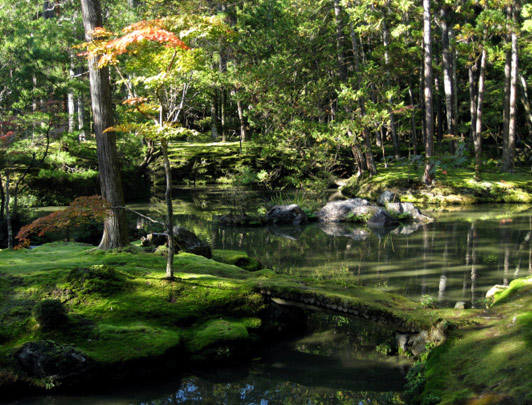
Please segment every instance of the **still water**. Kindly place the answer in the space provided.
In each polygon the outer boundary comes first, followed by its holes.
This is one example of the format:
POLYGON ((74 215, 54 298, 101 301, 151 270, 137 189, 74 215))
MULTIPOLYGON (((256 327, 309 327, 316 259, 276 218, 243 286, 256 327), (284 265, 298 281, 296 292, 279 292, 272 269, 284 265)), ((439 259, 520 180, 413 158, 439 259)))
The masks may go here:
MULTIPOLYGON (((326 225, 315 223, 299 227, 276 227, 240 228, 219 226, 215 217, 245 208, 252 210, 266 205, 271 195, 214 189, 198 190, 177 190, 175 203, 177 223, 194 232, 216 249, 242 250, 261 261, 264 267, 283 273, 323 279, 339 279, 401 294, 416 300, 431 298, 440 306, 453 307, 457 301, 464 301, 468 306, 481 307, 487 290, 495 284, 508 284, 512 279, 532 274, 532 211, 530 206, 510 205, 486 205, 433 212, 427 208, 423 212, 436 218, 436 222, 425 225, 400 227, 388 233, 376 233, 364 227, 347 224, 326 225)), ((405 360, 379 354, 393 336, 390 331, 380 330, 371 324, 335 316, 309 313, 310 327, 307 335, 294 340, 273 346, 246 365, 225 369, 193 370, 191 375, 170 376, 166 379, 82 396, 56 396, 29 398, 13 403, 22 404, 217 404, 401 404, 400 393, 404 388, 405 360)), ((155 201, 149 204, 136 204, 131 207, 153 216, 163 215, 164 203, 155 201)))
MULTIPOLYGON (((260 260, 264 267, 282 273, 322 279, 342 279, 357 285, 371 286, 386 291, 398 293, 418 301, 429 294, 440 306, 452 307, 460 300, 473 307, 482 306, 485 293, 495 284, 508 284, 512 279, 530 274, 532 270, 532 207, 521 205, 484 205, 468 207, 452 207, 446 210, 434 212, 428 207, 423 212, 436 218, 432 224, 402 226, 386 234, 374 232, 364 227, 351 224, 326 224, 312 223, 306 226, 290 227, 273 226, 239 228, 218 226, 215 216, 239 210, 244 205, 253 209, 257 206, 265 205, 271 196, 215 189, 206 189, 201 191, 177 190, 175 203, 178 224, 194 232, 216 249, 228 249, 243 250, 251 256, 260 260)), ((151 213, 157 215, 157 207, 163 207, 163 203, 150 205, 151 213)), ((147 205, 138 205, 139 210, 147 205)))

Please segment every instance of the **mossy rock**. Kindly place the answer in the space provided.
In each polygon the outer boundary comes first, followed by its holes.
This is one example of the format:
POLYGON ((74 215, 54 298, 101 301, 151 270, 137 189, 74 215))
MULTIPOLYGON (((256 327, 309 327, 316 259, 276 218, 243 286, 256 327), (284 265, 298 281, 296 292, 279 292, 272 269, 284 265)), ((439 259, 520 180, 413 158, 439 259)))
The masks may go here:
POLYGON ((509 284, 508 288, 496 293, 493 301, 492 306, 499 305, 509 301, 513 297, 523 294, 530 294, 532 291, 532 276, 527 278, 522 278, 514 280, 509 284))
POLYGON ((242 251, 228 250, 213 250, 213 255, 212 259, 219 262, 234 265, 248 271, 256 271, 262 269, 261 263, 257 260, 249 257, 246 253, 242 251))

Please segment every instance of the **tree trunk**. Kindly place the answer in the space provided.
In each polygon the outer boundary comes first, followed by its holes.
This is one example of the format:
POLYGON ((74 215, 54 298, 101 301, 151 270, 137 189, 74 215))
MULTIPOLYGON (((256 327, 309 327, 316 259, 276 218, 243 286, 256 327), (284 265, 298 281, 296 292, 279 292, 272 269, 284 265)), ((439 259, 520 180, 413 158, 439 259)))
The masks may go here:
MULTIPOLYGON (((113 132, 104 133, 104 130, 112 126, 113 117, 109 79, 109 72, 108 68, 97 69, 98 57, 90 57, 89 65, 90 88, 96 141, 102 197, 110 203, 112 207, 123 207, 124 201, 116 144, 116 138, 113 132)), ((122 247, 128 244, 128 237, 125 210, 113 208, 104 222, 104 232, 99 247, 101 249, 109 249, 122 247)), ((99 0, 81 0, 83 18, 86 40, 90 42, 93 29, 103 25, 99 0)))
POLYGON ((487 59, 487 53, 485 48, 483 48, 481 56, 481 61, 478 84, 478 89, 475 132, 474 142, 475 162, 475 175, 478 181, 480 179, 482 146, 482 129, 483 107, 483 103, 485 87, 485 82, 487 59))
POLYGON ((434 178, 432 158, 434 151, 433 139, 434 135, 433 108, 432 82, 433 84, 432 65, 432 44, 431 25, 430 0, 423 0, 424 18, 424 93, 425 115, 426 136, 425 145, 425 159, 424 182, 428 185, 432 184, 434 178))
MULTIPOLYGON (((386 24, 387 6, 386 4, 385 15, 382 21, 383 21, 383 34, 384 54, 384 58, 386 70, 386 83, 388 88, 391 89, 390 80, 390 58, 389 49, 390 45, 389 32, 386 24)), ((390 116, 390 128, 394 152, 395 158, 400 159, 399 143, 395 121, 395 117, 392 111, 393 101, 392 96, 388 96, 388 109, 390 116)))
POLYGON ((161 140, 161 148, 163 156, 164 165, 166 182, 165 199, 167 211, 166 214, 166 230, 168 237, 168 251, 165 277, 169 279, 173 279, 173 266, 175 251, 174 230, 173 232, 174 224, 172 196, 172 179, 171 168, 168 153, 167 140, 161 140))
POLYGON ((83 95, 79 95, 77 99, 78 124, 78 128, 79 134, 78 139, 80 143, 86 141, 85 122, 85 113, 84 108, 85 108, 84 104, 83 95))
POLYGON ((244 120, 242 104, 240 100, 237 100, 237 111, 239 119, 240 125, 240 142, 242 143, 246 142, 247 138, 246 129, 244 120))
POLYGON ((0 177, 0 221, 4 219, 5 215, 5 204, 6 196, 4 190, 3 180, 1 174, 0 177))
POLYGON ((476 138, 476 126, 477 102, 477 87, 475 77, 476 64, 471 60, 468 67, 470 105, 470 142, 469 144, 473 143, 476 138))
POLYGON ((10 193, 9 189, 10 185, 10 174, 6 169, 5 175, 6 179, 5 194, 5 212, 7 227, 7 241, 8 249, 13 249, 13 236, 12 221, 10 208, 9 203, 10 205, 10 193))
MULTIPOLYGON (((515 156, 516 121, 517 107, 517 91, 518 69, 518 53, 517 34, 513 28, 511 36, 511 64, 508 106, 509 119, 508 126, 508 136, 505 149, 503 151, 503 171, 508 172, 513 172, 514 168, 515 156)), ((516 23, 516 11, 513 7, 512 14, 512 18, 516 23)))
POLYGON ((416 128, 415 107, 414 98, 412 88, 412 81, 410 80, 408 91, 410 104, 412 107, 410 115, 411 131, 411 138, 410 136, 412 147, 412 153, 417 156, 417 132, 416 128))
POLYGON ((74 55, 70 55, 71 60, 70 64, 69 73, 71 83, 69 85, 67 96, 68 130, 69 134, 70 133, 74 132, 75 128, 75 97, 74 92, 71 86, 75 75, 73 57, 74 59, 74 55))
POLYGON ((211 137, 213 141, 216 141, 218 138, 217 117, 216 110, 217 110, 216 105, 217 104, 216 99, 216 92, 213 96, 213 100, 211 106, 211 137))
POLYGON ((343 23, 341 15, 342 9, 341 5, 339 0, 334 0, 334 9, 336 25, 337 56, 338 60, 338 69, 340 81, 344 83, 347 82, 347 67, 345 53, 343 49, 343 23))
POLYGON ((532 134, 532 109, 528 95, 527 90, 527 83, 525 77, 519 73, 519 82, 521 90, 521 99, 526 115, 526 123, 529 130, 532 134))
POLYGON ((453 62, 450 48, 449 9, 443 5, 441 12, 442 51, 443 82, 444 86, 445 103, 447 130, 449 134, 457 135, 456 124, 456 117, 454 114, 453 101, 455 88, 454 90, 452 77, 453 67, 453 62))

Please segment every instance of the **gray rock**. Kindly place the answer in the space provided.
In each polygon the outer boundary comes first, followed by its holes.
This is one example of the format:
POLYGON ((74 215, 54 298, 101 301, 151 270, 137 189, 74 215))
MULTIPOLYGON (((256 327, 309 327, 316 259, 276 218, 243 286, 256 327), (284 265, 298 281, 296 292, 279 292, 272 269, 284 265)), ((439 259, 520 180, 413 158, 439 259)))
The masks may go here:
POLYGON ((384 206, 385 206, 389 203, 393 203, 398 202, 400 201, 398 196, 394 193, 390 191, 386 190, 379 196, 378 201, 377 201, 379 205, 384 206))
POLYGON ((321 222, 344 222, 349 220, 354 217, 369 217, 378 211, 378 207, 375 205, 370 203, 366 200, 358 198, 351 199, 340 201, 335 201, 327 203, 317 214, 317 215, 321 222))
POLYGON ((377 228, 375 227, 382 228, 393 228, 398 226, 399 224, 398 220, 393 217, 384 210, 380 209, 368 220, 367 225, 370 227, 377 228))
POLYGON ((426 223, 432 222, 433 218, 427 216, 421 213, 421 211, 411 203, 403 203, 399 202, 397 203, 390 203, 386 204, 386 210, 394 216, 397 217, 404 216, 409 217, 412 221, 426 223))
POLYGON ((505 290, 509 287, 508 286, 502 285, 494 285, 491 289, 490 288, 486 294, 486 298, 489 299, 493 299, 496 294, 505 290))
POLYGON ((192 232, 186 229, 179 226, 175 226, 173 230, 174 232, 174 239, 176 243, 176 251, 183 251, 185 252, 203 256, 210 259, 212 256, 212 251, 210 246, 206 243, 202 241, 192 232))
POLYGON ((275 206, 269 210, 266 216, 266 220, 268 224, 285 225, 303 225, 308 223, 308 219, 306 214, 299 206, 295 204, 285 205, 275 206))
POLYGON ((320 223, 319 225, 320 229, 328 235, 338 237, 347 237, 357 241, 361 240, 365 240, 369 237, 370 233, 365 229, 355 228, 346 224, 338 223, 320 223))
POLYGON ((457 301, 454 307, 454 309, 457 309, 462 310, 466 308, 466 302, 462 301, 458 301, 458 303, 457 301))
POLYGON ((44 378, 51 377, 55 383, 62 383, 66 381, 75 379, 89 371, 92 366, 91 362, 88 357, 71 346, 61 345, 53 341, 48 340, 44 341, 39 341, 29 342, 25 344, 15 353, 15 357, 22 369, 31 376, 39 378, 44 378))

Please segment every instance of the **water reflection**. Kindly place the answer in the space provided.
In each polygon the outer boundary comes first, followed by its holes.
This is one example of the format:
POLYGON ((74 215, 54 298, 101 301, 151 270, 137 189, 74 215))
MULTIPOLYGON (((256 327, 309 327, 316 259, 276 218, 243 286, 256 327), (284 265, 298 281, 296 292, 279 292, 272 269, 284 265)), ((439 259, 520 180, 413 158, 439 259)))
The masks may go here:
MULTIPOLYGON (((212 216, 239 210, 238 200, 248 207, 263 203, 267 196, 249 193, 240 199, 231 197, 234 192, 205 190, 200 193, 180 191, 181 198, 176 200, 178 222, 212 244, 214 248, 243 250, 277 272, 321 279, 341 279, 361 285, 367 285, 402 294, 418 300, 425 294, 432 295, 441 306, 453 306, 459 300, 478 307, 488 289, 495 284, 507 284, 514 278, 524 275, 523 266, 532 274, 532 214, 527 206, 487 205, 436 213, 437 219, 434 223, 424 225, 416 224, 405 225, 386 233, 376 233, 372 230, 351 224, 312 224, 302 227, 272 227, 250 228, 220 227, 212 216)), ((156 204, 149 206, 150 210, 158 211, 156 204)))

